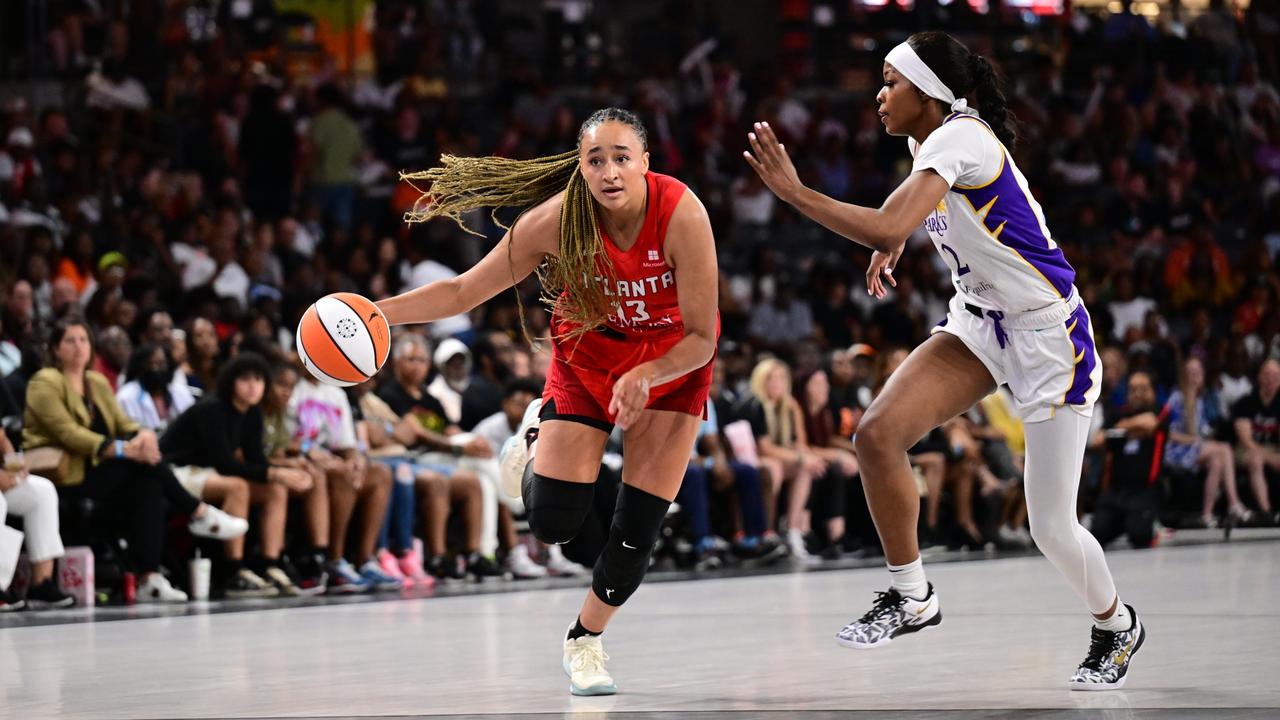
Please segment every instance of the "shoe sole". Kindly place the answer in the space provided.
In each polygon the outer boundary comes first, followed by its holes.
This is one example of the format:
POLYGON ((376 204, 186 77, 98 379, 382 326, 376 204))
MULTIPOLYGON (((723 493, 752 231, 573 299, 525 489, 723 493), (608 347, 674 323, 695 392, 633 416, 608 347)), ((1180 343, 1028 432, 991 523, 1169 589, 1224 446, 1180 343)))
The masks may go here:
POLYGON ((888 644, 896 638, 918 632, 926 628, 939 625, 942 621, 942 614, 940 609, 929 621, 915 625, 909 625, 894 635, 882 639, 874 643, 861 643, 851 639, 847 640, 837 635, 837 642, 841 647, 860 650, 867 650, 882 647, 888 644))
MULTIPOLYGON (((578 687, 571 679, 570 688, 570 693, 575 696, 586 697, 613 695, 617 693, 617 688, 615 683, 610 683, 607 685, 601 685, 584 688, 578 687)), ((562 658, 562 668, 567 676, 573 677, 568 666, 567 658, 562 658)))
POLYGON ((75 600, 72 596, 59 601, 53 602, 27 599, 26 604, 26 609, 39 611, 44 610, 61 609, 70 607, 75 604, 75 600))
POLYGON ((1145 627, 1139 620, 1139 634, 1138 639, 1130 653, 1129 661, 1125 667, 1125 674, 1120 677, 1113 683, 1099 683, 1069 682, 1068 686, 1071 691, 1094 692, 1101 692, 1122 689, 1126 683, 1128 671, 1133 659, 1145 642, 1145 627))
POLYGON ((242 599, 259 599, 275 597, 281 596, 278 588, 273 588, 269 590, 241 591, 233 592, 228 590, 225 594, 227 599, 235 600, 242 599))
POLYGON ((372 587, 367 586, 349 585, 331 585, 325 590, 325 594, 344 595, 349 595, 366 593, 372 591, 372 587))

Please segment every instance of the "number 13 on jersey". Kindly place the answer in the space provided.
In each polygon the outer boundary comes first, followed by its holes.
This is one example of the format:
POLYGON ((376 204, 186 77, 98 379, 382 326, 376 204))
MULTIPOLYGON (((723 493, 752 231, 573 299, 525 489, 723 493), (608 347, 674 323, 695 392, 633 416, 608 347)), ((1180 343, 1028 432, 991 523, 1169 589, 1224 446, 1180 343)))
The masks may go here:
POLYGON ((651 316, 647 312, 645 308, 645 301, 639 300, 630 300, 618 306, 617 315, 620 324, 624 326, 628 326, 649 320, 651 316))

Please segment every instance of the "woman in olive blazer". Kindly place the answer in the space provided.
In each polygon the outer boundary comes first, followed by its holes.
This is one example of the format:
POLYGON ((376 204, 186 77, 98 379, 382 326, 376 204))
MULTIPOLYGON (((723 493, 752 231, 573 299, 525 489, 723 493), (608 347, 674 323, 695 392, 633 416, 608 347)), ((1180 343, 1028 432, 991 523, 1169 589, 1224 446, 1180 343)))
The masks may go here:
POLYGON ((28 385, 23 430, 24 448, 37 457, 49 457, 50 452, 38 453, 41 447, 61 451, 61 460, 51 472, 62 494, 88 497, 106 506, 128 540, 132 559, 142 577, 136 594, 140 601, 179 602, 187 600, 186 594, 172 587, 159 571, 168 510, 190 516, 189 530, 196 536, 227 539, 245 534, 247 522, 201 502, 182 487, 167 465, 162 463, 156 435, 128 418, 119 405, 105 376, 88 369, 93 359, 89 326, 81 319, 60 320, 52 332, 49 345, 50 365, 34 375, 28 385))

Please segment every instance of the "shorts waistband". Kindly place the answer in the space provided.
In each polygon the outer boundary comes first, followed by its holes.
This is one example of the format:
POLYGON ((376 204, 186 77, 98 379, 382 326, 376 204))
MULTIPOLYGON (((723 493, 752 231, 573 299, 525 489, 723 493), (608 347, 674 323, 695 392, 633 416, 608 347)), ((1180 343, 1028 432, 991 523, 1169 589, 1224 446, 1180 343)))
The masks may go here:
MULTIPOLYGON (((1065 322, 1082 305, 1078 294, 1073 293, 1070 298, 1037 310, 1020 313, 1004 312, 999 319, 1005 328, 1013 330, 1036 330, 1049 328, 1065 322)), ((963 303, 965 310, 982 319, 987 314, 986 310, 975 305, 963 303)))

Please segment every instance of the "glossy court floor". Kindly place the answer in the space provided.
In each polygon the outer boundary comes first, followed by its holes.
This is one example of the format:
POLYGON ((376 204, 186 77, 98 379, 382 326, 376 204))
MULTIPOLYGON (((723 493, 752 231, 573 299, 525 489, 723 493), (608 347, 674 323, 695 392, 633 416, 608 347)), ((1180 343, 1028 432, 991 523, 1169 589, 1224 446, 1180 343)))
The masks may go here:
POLYGON ((580 588, 0 629, 0 718, 131 718, 422 717, 721 718, 1280 718, 1280 540, 1261 540, 1110 553, 1121 591, 1147 622, 1149 636, 1124 690, 1110 693, 1068 693, 1064 681, 1087 649, 1089 621, 1049 564, 1038 556, 931 565, 928 570, 940 593, 946 620, 942 625, 879 650, 860 652, 837 647, 833 635, 887 584, 883 569, 804 572, 645 585, 607 632, 606 646, 620 694, 610 698, 572 698, 560 666, 560 641, 584 594, 580 588))

